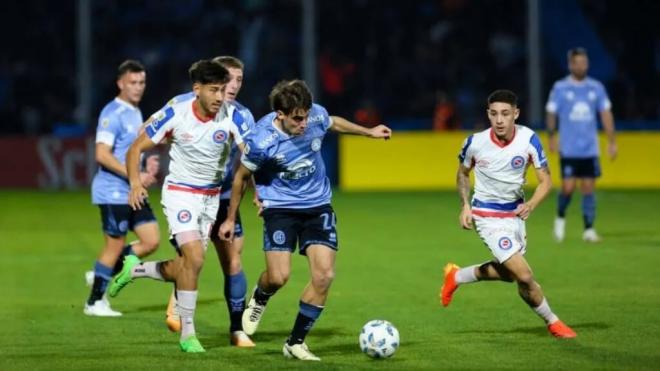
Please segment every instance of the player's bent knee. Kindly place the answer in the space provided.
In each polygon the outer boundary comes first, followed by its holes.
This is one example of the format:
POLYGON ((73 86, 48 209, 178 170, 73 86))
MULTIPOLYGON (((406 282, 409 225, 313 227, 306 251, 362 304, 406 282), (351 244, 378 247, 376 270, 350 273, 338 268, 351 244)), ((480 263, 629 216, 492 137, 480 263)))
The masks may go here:
POLYGON ((268 279, 270 286, 278 288, 278 289, 282 287, 287 283, 289 278, 289 274, 284 272, 280 272, 276 273, 269 273, 268 278, 268 279))
POLYGON ((312 279, 312 283, 316 289, 328 290, 335 277, 335 273, 334 270, 330 269, 319 272, 314 272, 312 279))

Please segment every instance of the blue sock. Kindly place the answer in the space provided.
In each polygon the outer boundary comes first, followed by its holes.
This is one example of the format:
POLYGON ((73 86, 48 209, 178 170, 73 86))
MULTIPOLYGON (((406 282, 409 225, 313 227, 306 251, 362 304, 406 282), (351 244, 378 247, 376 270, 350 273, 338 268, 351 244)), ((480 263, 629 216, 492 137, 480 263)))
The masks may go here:
POLYGON ((243 271, 241 271, 234 275, 225 275, 224 286, 224 293, 228 308, 230 317, 230 332, 242 330, 242 316, 245 305, 245 297, 247 290, 247 283, 245 275, 243 271))
POLYGON ((135 253, 132 248, 132 247, 131 243, 123 248, 121 255, 118 257, 117 262, 116 262, 112 272, 112 276, 116 275, 118 273, 122 270, 124 257, 128 255, 135 255, 135 253))
POLYGON ((311 329, 315 322, 321 314, 323 307, 317 306, 299 301, 300 309, 295 322, 292 332, 286 342, 290 345, 299 344, 303 343, 306 336, 311 329))
POLYGON ((566 210, 568 206, 570 203, 572 194, 567 195, 561 192, 559 192, 558 197, 558 215, 561 219, 565 217, 566 210))
POLYGON ((95 301, 100 300, 103 296, 106 290, 108 283, 112 276, 112 268, 104 265, 97 261, 94 267, 94 275, 95 273, 94 281, 90 295, 87 302, 90 305, 94 304, 95 301))
POLYGON ((592 228, 594 223, 596 211, 596 202, 594 194, 584 194, 582 200, 582 209, 585 229, 592 228))

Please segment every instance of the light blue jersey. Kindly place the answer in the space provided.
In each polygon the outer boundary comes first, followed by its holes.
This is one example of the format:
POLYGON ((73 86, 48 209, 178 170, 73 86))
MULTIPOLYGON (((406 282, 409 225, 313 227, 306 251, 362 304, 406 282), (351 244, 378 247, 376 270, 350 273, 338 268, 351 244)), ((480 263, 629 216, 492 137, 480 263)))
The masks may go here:
MULTIPOLYGON (((234 167, 236 162, 240 156, 238 156, 239 150, 237 145, 233 142, 228 163, 225 169, 225 176, 221 185, 221 199, 229 199, 231 194, 231 189, 233 178, 234 167)), ((227 102, 236 108, 236 110, 243 118, 240 129, 243 134, 246 135, 254 128, 255 124, 254 118, 250 110, 237 101, 227 102)), ((192 100, 196 98, 194 92, 190 92, 178 95, 171 99, 163 109, 165 109, 168 105, 172 105, 181 102, 192 100)), ((241 120, 234 120, 235 122, 239 122, 241 120)))
POLYGON ((597 129, 599 113, 611 109, 611 104, 604 86, 598 81, 588 77, 582 81, 578 81, 569 76, 556 82, 551 91, 546 107, 546 111, 557 115, 559 127, 560 147, 559 151, 561 156, 565 158, 584 158, 599 157, 599 152, 597 129))
POLYGON ((329 180, 327 176, 323 159, 320 152, 323 139, 332 122, 325 108, 317 104, 313 104, 308 117, 308 125, 303 135, 291 136, 276 128, 274 124, 276 113, 272 112, 258 121, 252 134, 247 137, 245 151, 241 159, 242 164, 254 173, 258 194, 265 208, 292 208, 297 209, 310 208, 330 203, 332 193, 329 180))
MULTIPOLYGON (((96 143, 103 143, 112 147, 112 154, 120 163, 125 164, 126 153, 130 146, 136 138, 139 130, 143 122, 143 118, 140 109, 116 97, 104 107, 99 117, 96 135, 96 143)), ((100 166, 92 182, 92 204, 128 204, 129 183, 126 178, 100 166)))

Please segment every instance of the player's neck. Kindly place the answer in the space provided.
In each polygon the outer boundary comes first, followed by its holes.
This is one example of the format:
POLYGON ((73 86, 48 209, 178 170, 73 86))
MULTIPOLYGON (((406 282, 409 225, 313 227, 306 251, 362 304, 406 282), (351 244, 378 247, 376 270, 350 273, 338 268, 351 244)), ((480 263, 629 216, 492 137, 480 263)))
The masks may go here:
POLYGON ((193 112, 198 119, 203 122, 207 122, 215 117, 215 114, 213 114, 204 109, 204 108, 201 104, 200 105, 198 100, 194 100, 192 104, 193 112))
POLYGON ((576 76, 572 74, 569 75, 570 80, 574 82, 575 83, 579 83, 577 84, 583 83, 586 79, 586 75, 585 75, 581 77, 576 76))
POLYGON ((501 147, 504 147, 511 143, 515 137, 516 132, 515 125, 512 130, 508 133, 502 136, 497 135, 493 129, 491 127, 491 140, 496 144, 501 147))
POLYGON ((138 103, 136 102, 132 102, 126 97, 121 94, 116 97, 116 98, 124 103, 131 106, 132 107, 136 108, 138 107, 138 103))
POLYGON ((273 121, 273 126, 281 132, 289 136, 292 136, 292 134, 286 130, 282 121, 276 118, 273 121))

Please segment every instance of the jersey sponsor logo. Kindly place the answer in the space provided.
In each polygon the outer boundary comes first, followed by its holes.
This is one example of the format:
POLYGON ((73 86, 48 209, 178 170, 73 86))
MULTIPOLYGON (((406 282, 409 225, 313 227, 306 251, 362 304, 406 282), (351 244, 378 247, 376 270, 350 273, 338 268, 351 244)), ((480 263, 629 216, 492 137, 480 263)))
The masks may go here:
POLYGON ((308 123, 312 123, 325 120, 324 119, 325 115, 321 114, 317 114, 319 115, 311 116, 308 119, 308 123))
POLYGON ((569 119, 572 121, 590 121, 593 116, 590 106, 586 103, 582 101, 578 101, 573 105, 569 114, 569 119))
POLYGON ((507 237, 501 237, 498 242, 498 247, 503 250, 507 250, 511 248, 513 244, 512 243, 511 239, 507 237))
POLYGON ((525 160, 524 157, 520 156, 515 156, 511 161, 511 165, 513 169, 518 169, 522 168, 525 164, 525 160))
POLYGON ((316 171, 316 166, 312 160, 307 159, 303 159, 295 163, 287 168, 287 172, 280 173, 280 178, 286 180, 298 180, 306 177, 312 174, 316 171))
POLYGON ((228 137, 227 133, 224 131, 222 130, 218 130, 213 133, 213 139, 215 143, 220 144, 221 144, 225 143, 228 137))
POLYGON ((193 141, 194 137, 192 134, 188 133, 184 133, 182 134, 181 135, 181 140, 184 142, 188 143, 193 141))
POLYGON ((476 166, 480 168, 488 168, 490 164, 490 162, 484 159, 481 159, 476 162, 476 166))
POLYGON ((312 141, 311 146, 312 151, 317 152, 321 149, 321 146, 322 142, 320 138, 316 138, 312 141))
POLYGON ((281 245, 285 243, 286 237, 285 233, 283 231, 279 230, 278 230, 274 232, 272 237, 274 242, 279 245, 281 245))
POLYGON ((278 138, 278 134, 274 132, 275 133, 272 133, 268 136, 258 143, 258 147, 262 148, 266 147, 271 144, 274 140, 278 138))
POLYGON ((178 221, 182 223, 187 223, 191 221, 192 217, 190 211, 183 209, 178 212, 177 217, 178 221))

